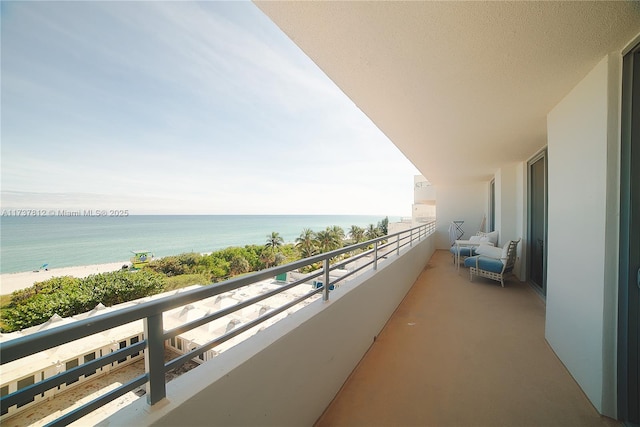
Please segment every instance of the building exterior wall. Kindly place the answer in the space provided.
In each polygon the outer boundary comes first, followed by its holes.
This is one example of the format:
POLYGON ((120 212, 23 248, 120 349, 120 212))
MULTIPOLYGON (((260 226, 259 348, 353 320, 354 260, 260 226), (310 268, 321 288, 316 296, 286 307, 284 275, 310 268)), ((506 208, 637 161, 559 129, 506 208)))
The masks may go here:
POLYGON ((438 196, 437 207, 437 219, 436 244, 438 249, 444 249, 448 250, 451 246, 449 240, 448 228, 451 221, 458 220, 464 220, 463 228, 465 233, 463 238, 467 239, 479 231, 483 217, 487 215, 488 197, 488 191, 487 182, 478 181, 478 182, 459 184, 439 184, 437 187, 438 196))
POLYGON ((436 191, 434 186, 422 175, 414 175, 414 202, 412 205, 412 222, 414 226, 424 222, 436 220, 436 191))
POLYGON ((617 280, 604 272, 607 253, 606 227, 608 211, 616 208, 607 206, 609 139, 609 120, 616 120, 609 115, 610 79, 609 58, 605 58, 548 114, 548 245, 546 339, 581 387, 597 410, 606 415, 615 416, 615 405, 610 404, 616 393, 610 378, 605 379, 603 374, 611 375, 613 361, 608 355, 616 348, 605 347, 605 337, 616 335, 615 324, 604 321, 610 312, 617 310, 609 301, 605 302, 605 296, 617 287, 617 280))
MULTIPOLYGON (((15 392, 32 384, 55 376, 61 373, 125 347, 132 345, 144 339, 142 332, 134 335, 123 337, 112 343, 105 342, 91 350, 85 350, 73 357, 56 361, 48 360, 46 364, 41 364, 37 361, 30 367, 34 370, 27 374, 1 384, 0 388, 7 390, 6 394, 15 392)), ((77 380, 62 384, 34 397, 32 402, 19 406, 13 405, 4 413, 0 415, 1 422, 41 402, 47 401, 53 398, 58 394, 89 381, 109 373, 143 358, 145 352, 141 352, 136 355, 126 356, 110 364, 97 369, 94 373, 80 376, 77 380)), ((67 345, 73 347, 73 343, 67 345)))

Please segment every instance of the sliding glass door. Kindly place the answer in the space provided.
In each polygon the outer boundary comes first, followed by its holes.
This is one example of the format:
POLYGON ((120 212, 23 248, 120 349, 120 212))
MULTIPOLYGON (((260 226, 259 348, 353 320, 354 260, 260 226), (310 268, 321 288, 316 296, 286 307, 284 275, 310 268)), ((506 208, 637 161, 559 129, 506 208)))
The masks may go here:
POLYGON ((546 295, 546 253, 547 219, 547 174, 546 149, 533 158, 528 164, 528 179, 529 185, 528 192, 529 212, 527 248, 528 260, 528 280, 541 294, 546 295))
POLYGON ((619 417, 628 426, 640 426, 640 420, 640 118, 640 43, 624 57, 623 68, 621 150, 620 211, 620 242, 618 330, 618 409, 619 417))

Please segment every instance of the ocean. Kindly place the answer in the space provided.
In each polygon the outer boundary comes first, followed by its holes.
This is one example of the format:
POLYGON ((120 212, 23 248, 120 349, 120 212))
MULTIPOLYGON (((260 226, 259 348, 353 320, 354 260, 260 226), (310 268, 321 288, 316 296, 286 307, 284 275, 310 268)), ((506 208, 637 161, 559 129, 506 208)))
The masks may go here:
MULTIPOLYGON (((209 252, 232 246, 243 246, 249 244, 264 245, 270 232, 278 232, 286 243, 293 243, 305 227, 317 231, 323 230, 328 226, 338 225, 347 232, 352 225, 366 227, 370 224, 377 225, 385 216, 339 215, 132 215, 123 217, 85 216, 0 216, 0 273, 32 271, 47 263, 49 268, 55 268, 128 261, 133 250, 148 250, 158 257, 190 252, 209 252)), ((400 217, 389 217, 390 222, 398 221, 400 217)))

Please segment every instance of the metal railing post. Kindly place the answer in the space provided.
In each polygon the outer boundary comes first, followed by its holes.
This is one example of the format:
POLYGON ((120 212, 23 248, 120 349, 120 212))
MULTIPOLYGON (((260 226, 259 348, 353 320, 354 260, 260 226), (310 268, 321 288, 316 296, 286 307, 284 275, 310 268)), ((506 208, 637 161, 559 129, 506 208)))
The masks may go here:
POLYGON ((323 302, 324 301, 328 301, 329 299, 329 283, 330 279, 329 272, 329 260, 328 258, 323 260, 324 276, 323 302))
POLYGON ((400 234, 398 234, 396 244, 397 242, 396 249, 396 253, 398 257, 400 253, 400 234))
POLYGON ((410 232, 410 247, 414 246, 413 245, 413 229, 411 229, 410 232))
POLYGON ((377 270, 378 258, 378 241, 374 242, 374 259, 373 270, 377 270))
POLYGON ((166 397, 165 377, 164 366, 164 348, 163 333, 164 335, 162 313, 145 318, 144 323, 144 335, 147 341, 147 348, 145 352, 145 367, 149 377, 149 381, 147 387, 147 404, 154 405, 166 397))

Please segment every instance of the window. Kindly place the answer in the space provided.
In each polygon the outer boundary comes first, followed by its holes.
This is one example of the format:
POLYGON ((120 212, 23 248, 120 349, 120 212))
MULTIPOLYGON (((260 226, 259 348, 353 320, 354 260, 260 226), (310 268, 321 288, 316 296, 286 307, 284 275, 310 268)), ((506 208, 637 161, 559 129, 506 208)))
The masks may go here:
MULTIPOLYGON (((65 369, 67 371, 74 368, 78 366, 78 359, 76 359, 66 362, 65 369)), ((78 381, 78 378, 76 378, 66 383, 67 386, 78 381)))
MULTIPOLYGON (((24 388, 34 384, 34 377, 32 374, 32 376, 24 378, 18 381, 17 386, 17 390, 20 390, 24 388)), ((22 403, 18 404, 17 407, 21 407, 29 403, 34 401, 34 397, 32 397, 29 401, 22 403)))
MULTIPOLYGON (((8 385, 4 386, 3 385, 0 389, 0 397, 3 397, 7 395, 8 393, 8 385)), ((8 413, 8 409, 3 409, 1 413, 1 415, 4 415, 8 413)))
POLYGON ((182 350, 182 339, 178 338, 177 339, 177 348, 178 350, 182 350))
MULTIPOLYGON (((135 344, 139 342, 139 337, 137 336, 131 338, 130 343, 131 345, 135 344)), ((132 353, 131 357, 137 357, 140 353, 138 352, 133 354, 132 353)))
MULTIPOLYGON (((84 356, 84 363, 87 363, 93 360, 95 360, 96 356, 94 351, 93 353, 90 353, 84 356)), ((92 372, 88 372, 90 373, 85 374, 85 378, 90 376, 94 374, 96 372, 95 370, 92 372)))
MULTIPOLYGON (((119 349, 123 349, 126 348, 127 345, 126 340, 119 342, 119 349)), ((119 359, 118 362, 118 363, 122 363, 126 361, 127 359, 125 356, 123 359, 119 359)))

